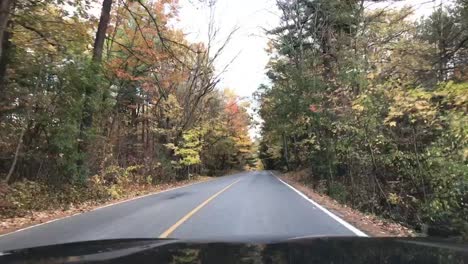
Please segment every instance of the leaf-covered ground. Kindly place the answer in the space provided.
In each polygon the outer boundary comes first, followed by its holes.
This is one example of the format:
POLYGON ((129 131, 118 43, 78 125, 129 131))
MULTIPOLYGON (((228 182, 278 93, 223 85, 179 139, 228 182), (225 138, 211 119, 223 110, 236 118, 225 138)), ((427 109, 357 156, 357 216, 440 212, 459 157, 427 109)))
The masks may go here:
POLYGON ((25 215, 14 217, 2 217, 0 214, 0 234, 4 234, 34 225, 77 214, 90 211, 106 205, 117 203, 151 193, 156 193, 165 190, 193 183, 206 181, 213 178, 202 176, 198 176, 191 180, 187 180, 169 183, 154 185, 133 185, 125 190, 123 195, 117 199, 112 199, 104 202, 90 201, 74 205, 65 205, 58 209, 50 210, 42 210, 38 211, 32 210, 28 211, 25 215))

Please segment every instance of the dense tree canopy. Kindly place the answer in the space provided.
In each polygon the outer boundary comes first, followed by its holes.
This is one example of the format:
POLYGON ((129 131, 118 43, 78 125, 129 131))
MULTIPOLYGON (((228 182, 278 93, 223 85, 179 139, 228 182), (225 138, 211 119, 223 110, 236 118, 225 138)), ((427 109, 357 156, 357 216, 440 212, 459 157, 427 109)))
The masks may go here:
MULTIPOLYGON (((0 177, 10 184, 25 179, 56 185, 85 183, 90 176, 114 166, 122 167, 139 166, 142 175, 149 175, 155 182, 189 177, 193 174, 215 174, 226 170, 253 165, 250 139, 246 131, 250 123, 245 104, 229 91, 223 92, 217 87, 220 77, 213 65, 222 50, 202 43, 192 43, 185 39, 183 32, 174 26, 179 7, 176 0, 133 1, 119 0, 95 1, 91 0, 73 1, 49 0, 45 1, 9 0, 1 3, 0 24, 2 41, 0 67, 0 177), (101 10, 99 17, 94 17, 97 9, 101 10)), ((211 41, 216 36, 212 32, 211 41)))
POLYGON ((449 7, 440 6, 428 17, 416 19, 411 8, 374 10, 366 9, 365 1, 311 0, 276 1, 282 14, 280 26, 271 30, 271 57, 267 72, 272 84, 260 86, 256 94, 260 105, 258 112, 263 120, 259 155, 265 167, 271 169, 292 170, 307 168, 311 171, 309 180, 316 187, 340 201, 348 203, 357 208, 379 214, 422 229, 429 226, 429 232, 458 233, 468 231, 468 170, 467 166, 468 136, 468 28, 466 1, 460 1, 449 7))

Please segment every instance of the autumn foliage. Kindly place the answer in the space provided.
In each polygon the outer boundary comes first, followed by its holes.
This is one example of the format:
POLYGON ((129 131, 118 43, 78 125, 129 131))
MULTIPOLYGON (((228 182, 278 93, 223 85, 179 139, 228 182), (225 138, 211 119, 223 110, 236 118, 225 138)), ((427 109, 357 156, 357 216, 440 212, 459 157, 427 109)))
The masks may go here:
MULTIPOLYGON (((9 13, 1 13, 0 21, 7 20, 9 24, 2 33, 3 43, 0 61, 0 177, 8 187, 1 195, 10 195, 8 201, 33 209, 19 194, 34 189, 43 192, 57 190, 66 194, 75 193, 86 201, 83 190, 103 187, 104 197, 126 191, 120 177, 93 185, 92 179, 104 179, 110 169, 124 175, 131 168, 138 168, 130 178, 121 175, 124 179, 146 184, 189 179, 198 174, 217 175, 231 169, 245 169, 254 164, 250 139, 248 135, 249 117, 244 103, 231 93, 225 94, 218 85, 220 77, 214 65, 222 50, 207 45, 188 41, 181 30, 176 27, 179 7, 176 0, 132 1, 26 1, 10 1, 9 13), (102 6, 101 17, 94 17, 95 9, 102 6)), ((213 41, 216 36, 211 35, 209 40, 213 41)))
POLYGON ((424 18, 418 18, 410 7, 394 10, 390 8, 379 9, 368 7, 360 1, 315 0, 276 1, 281 14, 281 26, 271 29, 270 58, 267 74, 272 84, 260 86, 257 97, 260 106, 258 112, 263 120, 259 155, 266 168, 292 171, 306 168, 310 173, 303 181, 337 200, 360 210, 388 218, 430 235, 453 235, 468 234, 468 126, 468 21, 466 1, 453 1, 453 5, 442 5, 434 8, 433 13, 424 18))

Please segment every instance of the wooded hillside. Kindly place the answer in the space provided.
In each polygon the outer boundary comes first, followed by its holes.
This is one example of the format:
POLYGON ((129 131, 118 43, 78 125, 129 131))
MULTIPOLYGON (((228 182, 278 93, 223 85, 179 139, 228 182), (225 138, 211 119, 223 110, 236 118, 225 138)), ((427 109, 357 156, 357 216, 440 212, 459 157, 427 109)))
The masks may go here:
POLYGON ((336 199, 357 208, 407 224, 429 234, 453 235, 468 232, 468 6, 466 1, 457 1, 434 8, 433 13, 423 18, 415 16, 411 7, 399 10, 368 8, 370 1, 309 0, 278 0, 277 5, 281 12, 281 25, 270 30, 271 42, 268 75, 271 82, 258 88, 259 114, 264 121, 261 132, 260 158, 267 169, 293 170, 310 169, 308 183, 336 199))

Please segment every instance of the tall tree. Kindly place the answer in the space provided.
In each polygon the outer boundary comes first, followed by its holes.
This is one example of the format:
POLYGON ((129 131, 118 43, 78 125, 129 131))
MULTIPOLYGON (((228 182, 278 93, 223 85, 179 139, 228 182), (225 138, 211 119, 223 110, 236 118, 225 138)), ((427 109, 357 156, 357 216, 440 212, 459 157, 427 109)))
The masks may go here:
POLYGON ((93 61, 97 62, 98 63, 102 60, 102 56, 104 47, 104 43, 106 38, 107 31, 110 20, 110 16, 113 0, 103 0, 100 18, 95 38, 93 50, 93 61))
MULTIPOLYGON (((84 156, 88 150, 87 146, 89 143, 89 131, 93 123, 94 109, 92 103, 94 96, 95 96, 98 84, 95 82, 91 82, 85 86, 82 119, 80 127, 78 151, 84 156)), ((94 42, 92 59, 95 64, 94 67, 98 67, 99 70, 102 58, 107 31, 110 20, 110 16, 113 0, 103 0, 99 22, 94 42)), ((83 157, 77 161, 78 167, 83 170, 84 157, 83 157)))
POLYGON ((0 57, 2 56, 4 45, 4 38, 5 32, 7 29, 7 25, 9 20, 11 9, 13 5, 14 0, 2 0, 0 3, 0 41, 0 57))
POLYGON ((6 72, 9 61, 11 55, 8 51, 11 45, 11 40, 12 34, 8 28, 12 23, 10 14, 12 9, 14 5, 14 0, 5 0, 0 2, 0 95, 0 114, 2 108, 6 102, 5 95, 6 89, 5 84, 6 72))

